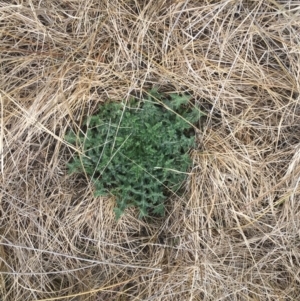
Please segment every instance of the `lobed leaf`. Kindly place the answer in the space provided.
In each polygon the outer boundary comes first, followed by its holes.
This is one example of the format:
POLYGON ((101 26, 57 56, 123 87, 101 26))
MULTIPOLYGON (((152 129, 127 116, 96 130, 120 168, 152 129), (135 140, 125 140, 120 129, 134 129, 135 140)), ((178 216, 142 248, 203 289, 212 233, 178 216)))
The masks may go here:
POLYGON ((188 152, 195 143, 194 135, 188 136, 186 130, 192 128, 191 123, 197 122, 202 115, 197 109, 190 109, 188 105, 191 96, 185 95, 172 94, 168 97, 153 89, 142 103, 132 99, 130 101, 130 108, 124 109, 123 105, 118 103, 108 103, 102 106, 98 114, 87 118, 85 125, 87 129, 84 134, 82 132, 77 136, 70 132, 66 137, 70 143, 83 145, 84 156, 76 155, 68 166, 70 172, 84 172, 90 177, 94 184, 96 197, 110 194, 115 194, 117 206, 115 212, 117 219, 121 216, 125 209, 131 206, 139 207, 141 217, 151 214, 164 214, 164 201, 170 192, 177 192, 186 177, 186 172, 192 164, 188 152), (178 114, 164 108, 157 100, 162 101, 178 114))

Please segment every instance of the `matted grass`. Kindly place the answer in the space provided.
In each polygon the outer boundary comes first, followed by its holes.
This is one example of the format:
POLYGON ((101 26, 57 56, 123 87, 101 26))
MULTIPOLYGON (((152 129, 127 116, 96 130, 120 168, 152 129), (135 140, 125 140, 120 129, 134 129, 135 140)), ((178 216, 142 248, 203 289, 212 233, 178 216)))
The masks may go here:
POLYGON ((0 89, 1 117, 0 146, 1 161, 0 204, 0 300, 123 300, 300 300, 300 210, 299 206, 300 138, 300 1, 268 0, 248 1, 98 0, 14 0, 0 2, 0 89), (193 168, 186 184, 185 200, 177 198, 168 200, 166 217, 149 222, 137 219, 137 210, 128 210, 120 220, 116 221, 113 213, 114 199, 94 198, 92 185, 83 177, 67 174, 66 164, 75 152, 64 140, 65 132, 72 128, 77 132, 86 116, 93 113, 106 101, 127 99, 130 94, 138 95, 156 86, 164 91, 190 92, 195 105, 207 112, 208 116, 197 135, 198 148, 192 151, 193 168))

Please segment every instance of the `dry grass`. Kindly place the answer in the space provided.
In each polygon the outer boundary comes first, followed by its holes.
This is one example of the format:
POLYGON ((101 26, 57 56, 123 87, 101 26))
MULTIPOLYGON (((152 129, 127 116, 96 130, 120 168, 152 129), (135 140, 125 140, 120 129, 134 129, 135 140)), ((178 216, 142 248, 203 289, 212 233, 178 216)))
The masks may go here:
POLYGON ((0 148, 1 160, 0 201, 0 300, 18 300, 123 300, 300 300, 300 216, 299 193, 300 159, 300 8, 300 1, 284 0, 241 1, 237 0, 208 1, 184 0, 44 0, 1 0, 0 5, 0 106, 1 115, 0 148), (95 112, 100 104, 110 99, 122 100, 132 93, 137 95, 153 86, 166 90, 190 91, 197 105, 209 113, 203 129, 198 135, 199 148, 193 151, 194 168, 187 184, 187 201, 170 200, 166 217, 151 224, 137 218, 137 211, 131 210, 116 223, 113 213, 114 199, 93 198, 92 188, 84 178, 66 175, 66 163, 74 151, 64 143, 65 132, 71 128, 78 129, 86 115, 95 112))

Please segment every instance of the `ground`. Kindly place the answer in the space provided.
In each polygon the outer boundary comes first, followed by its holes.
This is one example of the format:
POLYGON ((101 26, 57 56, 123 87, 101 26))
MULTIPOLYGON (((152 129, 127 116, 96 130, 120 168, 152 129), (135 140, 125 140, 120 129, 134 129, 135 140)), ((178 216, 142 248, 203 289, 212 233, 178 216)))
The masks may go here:
POLYGON ((0 292, 1 300, 162 300, 300 300, 300 218, 299 195, 300 157, 300 95, 300 2, 290 0, 222 1, 170 0, 71 0, 13 0, 0 2, 0 125, 0 169, 0 292), (166 215, 160 218, 138 219, 138 210, 130 209, 117 221, 114 215, 115 201, 113 197, 94 197, 92 183, 83 175, 68 175, 66 165, 79 149, 65 142, 65 134, 70 130, 79 131, 86 116, 93 114, 107 101, 126 101, 132 96, 140 97, 152 88, 168 93, 187 93, 191 95, 191 104, 208 114, 196 127, 197 147, 189 152, 194 163, 184 187, 185 194, 168 198, 166 215))

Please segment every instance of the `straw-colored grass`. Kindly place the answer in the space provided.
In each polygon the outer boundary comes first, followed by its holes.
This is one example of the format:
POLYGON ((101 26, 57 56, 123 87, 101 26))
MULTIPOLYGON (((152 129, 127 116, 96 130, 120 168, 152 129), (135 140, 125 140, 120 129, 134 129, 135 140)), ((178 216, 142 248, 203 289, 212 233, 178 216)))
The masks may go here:
POLYGON ((0 201, 0 300, 65 300, 69 301, 106 300, 212 300, 300 300, 300 216, 299 193, 300 163, 300 2, 289 0, 240 1, 236 0, 209 1, 183 0, 13 0, 0 2, 0 156, 1 160, 0 201), (114 199, 93 197, 93 187, 85 177, 67 174, 66 163, 75 152, 64 140, 65 133, 71 128, 78 131, 85 117, 95 112, 107 100, 125 100, 131 93, 138 96, 153 87, 158 87, 164 91, 190 92, 196 106, 207 112, 208 116, 197 135, 198 148, 192 151, 193 168, 186 184, 185 200, 176 198, 168 200, 166 217, 149 222, 138 219, 138 210, 130 209, 118 222, 113 215, 114 199))

